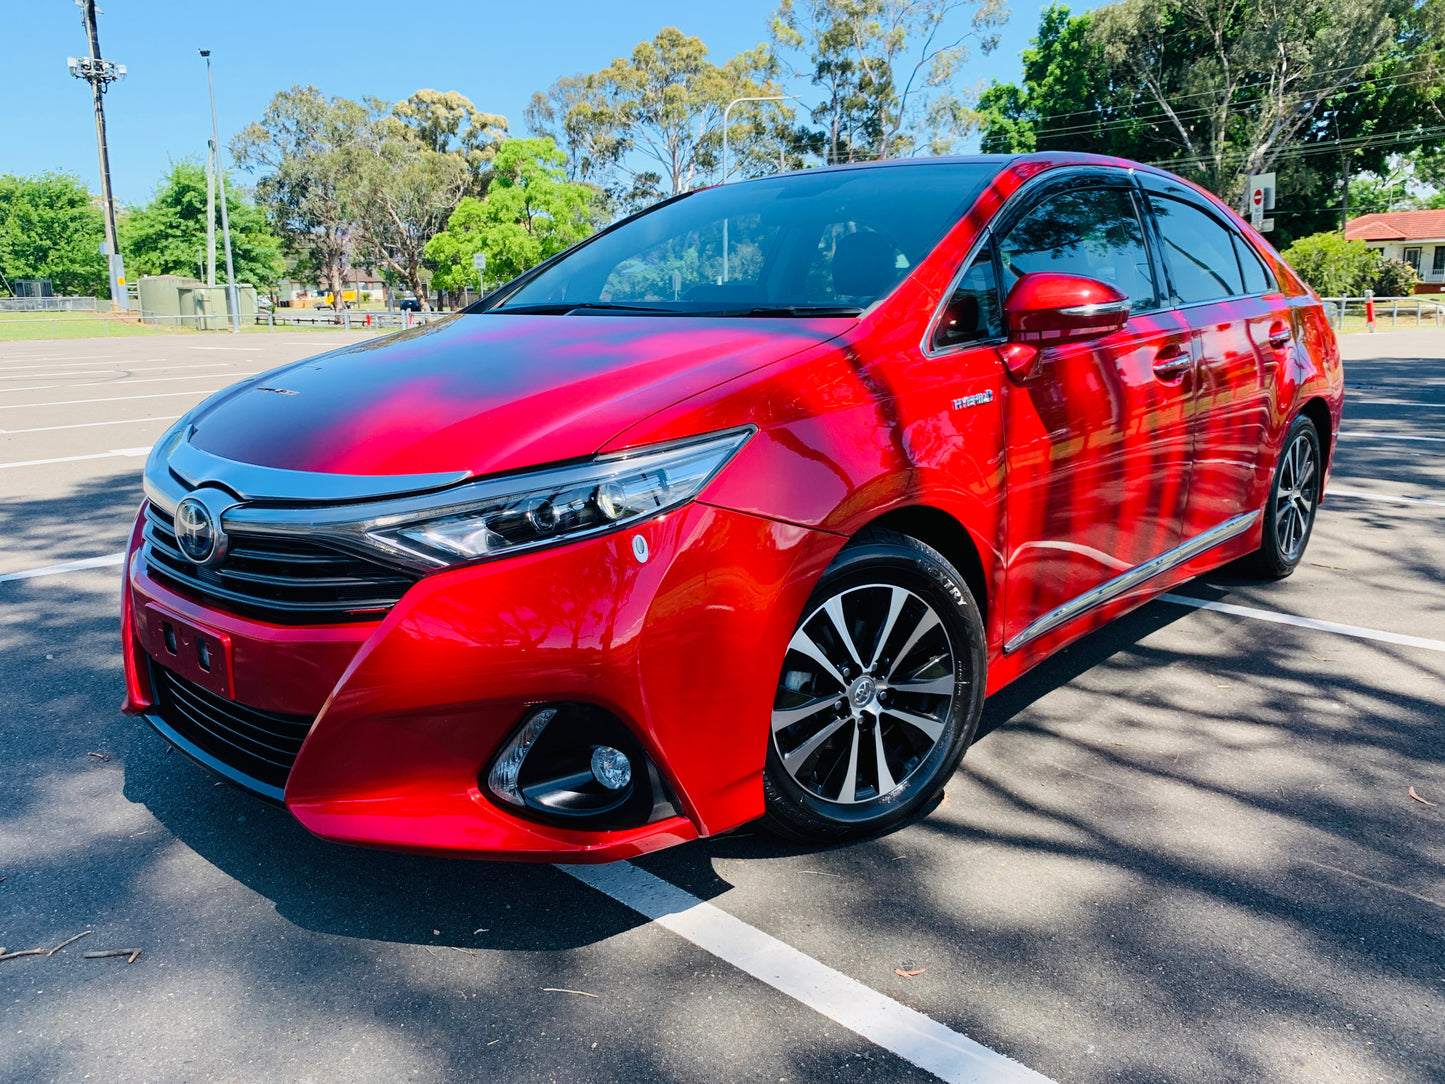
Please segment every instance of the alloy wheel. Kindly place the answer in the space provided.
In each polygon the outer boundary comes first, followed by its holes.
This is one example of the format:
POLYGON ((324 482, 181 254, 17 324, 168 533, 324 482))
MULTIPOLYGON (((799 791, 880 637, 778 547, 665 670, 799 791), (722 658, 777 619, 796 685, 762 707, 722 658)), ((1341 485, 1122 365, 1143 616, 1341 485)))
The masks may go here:
POLYGON ((1307 539, 1318 495, 1319 477, 1319 453, 1311 432, 1300 430, 1286 450, 1279 466, 1273 511, 1275 535, 1282 559, 1291 563, 1299 559, 1307 539))
POLYGON ((920 595, 898 585, 871 583, 845 589, 827 599, 805 618, 790 642, 772 713, 772 740, 784 770, 801 789, 831 804, 854 805, 891 794, 906 782, 944 736, 957 686, 956 650, 938 613, 920 595))

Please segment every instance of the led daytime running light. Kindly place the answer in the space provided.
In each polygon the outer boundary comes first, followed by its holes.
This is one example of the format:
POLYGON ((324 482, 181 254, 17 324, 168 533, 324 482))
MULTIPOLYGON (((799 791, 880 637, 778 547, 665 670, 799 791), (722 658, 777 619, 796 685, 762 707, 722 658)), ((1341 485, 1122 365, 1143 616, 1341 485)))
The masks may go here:
POLYGON ((537 712, 529 718, 525 725, 516 732, 494 764, 487 778, 488 788, 500 799, 518 807, 525 807, 526 803, 518 785, 519 772, 523 762, 542 732, 557 714, 556 708, 548 708, 537 712))

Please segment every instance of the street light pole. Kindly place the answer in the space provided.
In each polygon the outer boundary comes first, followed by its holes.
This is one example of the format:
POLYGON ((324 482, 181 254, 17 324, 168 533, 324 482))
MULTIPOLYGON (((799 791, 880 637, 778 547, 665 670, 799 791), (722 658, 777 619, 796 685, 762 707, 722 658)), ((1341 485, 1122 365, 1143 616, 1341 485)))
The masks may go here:
POLYGON ((113 311, 129 311, 122 258, 119 253, 115 206, 112 192, 103 99, 109 84, 123 78, 126 73, 125 66, 102 59, 98 39, 95 0, 75 0, 82 12, 82 20, 87 33, 89 54, 86 58, 68 58, 68 68, 73 76, 86 80, 92 86, 100 168, 102 201, 105 221, 106 241, 104 253, 107 257, 113 311))
POLYGON ((215 184, 216 148, 214 140, 208 140, 208 158, 206 168, 207 194, 206 253, 204 269, 204 277, 207 287, 216 286, 215 267, 216 258, 215 235, 215 184))
MULTIPOLYGON (((734 99, 725 106, 722 123, 722 175, 721 184, 727 184, 729 169, 729 141, 728 128, 730 111, 735 105, 747 102, 764 102, 794 100, 799 96, 749 96, 734 99)), ((729 276, 729 225, 727 217, 723 219, 723 266, 722 281, 726 283, 729 276)))
POLYGON ((799 96, 763 96, 759 97, 741 97, 733 100, 724 108, 723 122, 722 184, 727 184, 729 169, 729 156, 728 117, 731 110, 735 105, 747 102, 761 102, 795 100, 799 96))
POLYGON ((228 215, 224 171, 220 165, 219 134, 210 57, 210 50, 198 50, 206 63, 213 127, 213 142, 220 203, 228 286, 228 304, 232 334, 240 332, 240 320, 238 294, 235 278, 228 215))

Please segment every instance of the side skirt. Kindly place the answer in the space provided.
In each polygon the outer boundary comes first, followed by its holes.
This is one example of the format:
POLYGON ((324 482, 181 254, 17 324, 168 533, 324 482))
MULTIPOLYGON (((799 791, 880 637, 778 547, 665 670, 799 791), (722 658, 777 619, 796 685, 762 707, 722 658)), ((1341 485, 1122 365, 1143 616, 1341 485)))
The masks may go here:
POLYGON ((1079 616, 1132 590, 1149 579, 1166 572, 1247 531, 1258 519, 1262 512, 1254 511, 1234 517, 1076 597, 1039 618, 1006 642, 1004 652, 1011 653, 1079 616))

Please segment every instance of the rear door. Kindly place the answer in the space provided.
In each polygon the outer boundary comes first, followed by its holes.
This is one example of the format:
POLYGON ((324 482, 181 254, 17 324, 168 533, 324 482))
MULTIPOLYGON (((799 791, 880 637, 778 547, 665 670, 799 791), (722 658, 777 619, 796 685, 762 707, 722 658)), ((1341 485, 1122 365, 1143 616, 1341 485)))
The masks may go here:
POLYGON ((1114 284, 1134 305, 1125 329, 1095 340, 1043 347, 1036 370, 1026 381, 1005 383, 1007 490, 1005 617, 1006 650, 1015 649, 1088 609, 1091 591, 1178 544, 1189 474, 1190 433, 1188 419, 1193 367, 1188 325, 1164 304, 1141 222, 1138 191, 1124 171, 1089 169, 1052 184, 999 224, 998 254, 1003 292, 1026 273, 1049 271, 1082 275, 1114 284))
POLYGON ((1262 506, 1272 464, 1260 452, 1270 444, 1272 416, 1269 394, 1279 365, 1286 359, 1292 336, 1290 310, 1271 275, 1227 216, 1183 185, 1148 176, 1143 178, 1160 243, 1172 300, 1191 328, 1197 367, 1193 398, 1192 474, 1182 533, 1186 540, 1262 506))

